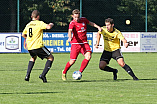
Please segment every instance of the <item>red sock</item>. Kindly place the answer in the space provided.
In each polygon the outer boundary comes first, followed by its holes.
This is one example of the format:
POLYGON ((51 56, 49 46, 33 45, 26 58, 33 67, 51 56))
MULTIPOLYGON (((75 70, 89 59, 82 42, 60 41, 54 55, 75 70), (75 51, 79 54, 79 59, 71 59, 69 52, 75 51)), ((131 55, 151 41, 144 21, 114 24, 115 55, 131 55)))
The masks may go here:
POLYGON ((84 59, 81 64, 80 70, 78 70, 82 73, 88 64, 89 60, 85 59, 84 59))
POLYGON ((68 61, 63 72, 63 75, 64 73, 65 75, 70 68, 71 66, 68 61))

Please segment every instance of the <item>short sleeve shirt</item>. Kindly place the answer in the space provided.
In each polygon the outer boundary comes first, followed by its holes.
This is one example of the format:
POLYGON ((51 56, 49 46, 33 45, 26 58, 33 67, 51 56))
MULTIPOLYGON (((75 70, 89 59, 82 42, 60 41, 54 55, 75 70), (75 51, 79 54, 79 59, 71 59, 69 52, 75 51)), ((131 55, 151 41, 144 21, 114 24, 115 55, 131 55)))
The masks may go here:
POLYGON ((124 39, 124 37, 120 31, 115 28, 114 27, 114 31, 112 33, 108 32, 106 26, 101 27, 102 29, 101 33, 100 31, 99 33, 103 35, 104 43, 104 50, 111 52, 116 50, 119 49, 120 49, 120 40, 124 39))
POLYGON ((46 26, 49 25, 43 22, 44 21, 35 20, 33 21, 32 21, 28 23, 23 31, 23 34, 27 34, 27 36, 26 41, 28 50, 31 50, 40 48, 44 46, 43 41, 43 29, 46 29, 46 26))
POLYGON ((74 43, 79 43, 77 44, 82 43, 87 43, 87 35, 86 37, 87 29, 87 24, 89 24, 89 19, 88 21, 85 17, 81 17, 79 21, 80 22, 77 22, 74 20, 71 21, 69 25, 69 29, 72 29, 73 35, 71 43, 73 44, 74 43))

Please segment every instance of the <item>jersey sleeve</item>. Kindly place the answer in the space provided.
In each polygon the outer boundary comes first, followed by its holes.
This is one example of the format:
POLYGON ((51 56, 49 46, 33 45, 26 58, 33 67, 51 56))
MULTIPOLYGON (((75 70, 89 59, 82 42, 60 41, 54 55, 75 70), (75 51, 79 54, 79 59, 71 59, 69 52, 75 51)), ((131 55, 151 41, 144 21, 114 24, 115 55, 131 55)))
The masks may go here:
POLYGON ((88 25, 89 23, 89 21, 86 17, 85 20, 88 25))
POLYGON ((41 22, 41 29, 46 29, 46 26, 49 24, 47 24, 42 21, 41 22))
POLYGON ((124 37, 120 31, 119 30, 117 37, 121 40, 125 39, 124 38, 124 37))
POLYGON ((27 34, 27 28, 26 26, 22 33, 23 34, 27 34))
POLYGON ((98 31, 100 35, 101 34, 102 34, 103 31, 98 31))
POLYGON ((70 22, 69 27, 69 29, 73 29, 74 25, 74 23, 72 22, 70 22))
POLYGON ((102 28, 102 31, 97 31, 101 34, 104 34, 105 33, 104 29, 105 31, 104 27, 100 27, 102 28))

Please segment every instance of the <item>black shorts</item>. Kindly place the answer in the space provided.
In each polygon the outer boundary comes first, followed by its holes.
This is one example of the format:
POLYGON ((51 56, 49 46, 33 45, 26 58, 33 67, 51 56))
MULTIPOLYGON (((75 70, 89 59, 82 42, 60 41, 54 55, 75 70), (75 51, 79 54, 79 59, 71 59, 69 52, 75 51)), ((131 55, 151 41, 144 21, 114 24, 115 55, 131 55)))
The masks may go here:
POLYGON ((49 50, 44 46, 44 47, 37 49, 32 50, 28 50, 31 56, 32 57, 33 57, 37 56, 43 60, 45 58, 49 57, 51 54, 49 50))
POLYGON ((117 50, 116 50, 112 52, 106 51, 104 50, 101 56, 100 61, 106 61, 106 62, 108 65, 111 59, 112 58, 116 60, 120 59, 118 58, 123 58, 123 56, 120 49, 119 49, 117 50))

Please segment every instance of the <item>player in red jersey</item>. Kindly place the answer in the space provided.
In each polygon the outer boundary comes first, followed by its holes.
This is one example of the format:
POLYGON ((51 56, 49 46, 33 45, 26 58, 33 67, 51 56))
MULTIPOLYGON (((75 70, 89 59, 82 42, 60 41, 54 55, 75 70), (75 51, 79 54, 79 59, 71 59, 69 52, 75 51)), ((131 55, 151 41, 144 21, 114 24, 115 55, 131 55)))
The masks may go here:
POLYGON ((68 40, 71 44, 70 61, 66 64, 65 68, 62 73, 62 79, 65 80, 66 80, 66 74, 67 72, 70 68, 75 62, 79 53, 81 52, 84 56, 86 58, 82 61, 81 66, 79 71, 82 73, 88 64, 88 63, 91 58, 91 53, 92 53, 89 45, 87 41, 87 35, 86 37, 87 29, 87 24, 89 24, 91 26, 98 28, 99 31, 101 31, 101 27, 92 22, 88 20, 84 17, 80 17, 80 11, 77 9, 76 9, 72 11, 72 15, 73 19, 70 23, 69 25, 68 36, 69 37, 68 40), (72 35, 73 32, 73 37, 72 35))

